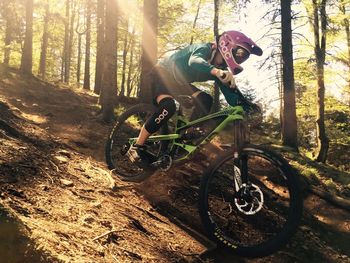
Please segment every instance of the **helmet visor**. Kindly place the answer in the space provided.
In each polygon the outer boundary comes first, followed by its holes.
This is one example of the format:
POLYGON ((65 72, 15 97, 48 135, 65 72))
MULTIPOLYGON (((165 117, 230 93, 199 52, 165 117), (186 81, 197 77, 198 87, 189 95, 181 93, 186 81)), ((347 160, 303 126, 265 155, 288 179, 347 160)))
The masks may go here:
POLYGON ((238 48, 233 49, 232 53, 236 63, 239 64, 243 63, 245 61, 249 58, 250 54, 251 53, 247 50, 241 47, 236 47, 238 48))

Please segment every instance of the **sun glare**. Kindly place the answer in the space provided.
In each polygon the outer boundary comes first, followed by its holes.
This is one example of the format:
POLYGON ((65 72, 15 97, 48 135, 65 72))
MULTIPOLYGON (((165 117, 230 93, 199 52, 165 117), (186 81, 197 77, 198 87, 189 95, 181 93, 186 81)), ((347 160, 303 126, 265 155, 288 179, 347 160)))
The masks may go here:
POLYGON ((114 0, 118 2, 118 5, 119 9, 123 15, 128 16, 132 16, 138 13, 139 12, 136 12, 140 10, 140 6, 138 4, 136 0, 129 0, 125 1, 119 0, 114 0))

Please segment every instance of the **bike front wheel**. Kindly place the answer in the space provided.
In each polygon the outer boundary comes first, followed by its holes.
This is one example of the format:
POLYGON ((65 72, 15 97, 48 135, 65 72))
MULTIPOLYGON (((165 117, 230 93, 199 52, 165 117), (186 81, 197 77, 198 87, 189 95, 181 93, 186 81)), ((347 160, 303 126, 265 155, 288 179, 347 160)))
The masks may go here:
POLYGON ((296 230, 302 214, 302 201, 297 174, 287 162, 280 156, 262 147, 248 144, 242 151, 238 159, 233 150, 226 151, 221 155, 219 155, 205 173, 201 182, 199 209, 202 221, 210 236, 221 245, 238 255, 255 257, 268 255, 279 249, 286 244, 296 230))

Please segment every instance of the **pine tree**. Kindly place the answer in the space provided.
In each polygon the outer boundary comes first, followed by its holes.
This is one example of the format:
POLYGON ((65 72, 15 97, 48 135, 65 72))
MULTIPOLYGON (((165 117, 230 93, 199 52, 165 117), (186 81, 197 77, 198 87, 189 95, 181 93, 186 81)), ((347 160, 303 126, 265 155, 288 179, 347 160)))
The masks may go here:
POLYGON ((25 0, 26 19, 26 23, 25 36, 21 60, 21 64, 20 68, 23 73, 28 74, 32 74, 32 69, 33 37, 33 11, 34 7, 33 4, 33 0, 25 0))
POLYGON ((158 0, 144 0, 143 12, 143 16, 144 22, 143 22, 142 45, 141 71, 140 92, 139 96, 142 101, 147 102, 151 101, 152 92, 151 87, 151 71, 156 63, 157 59, 157 45, 158 23, 158 0))
POLYGON ((115 0, 106 0, 106 35, 103 49, 105 53, 104 60, 104 64, 102 76, 102 87, 100 96, 100 100, 102 108, 102 117, 105 122, 109 122, 113 120, 114 116, 114 108, 116 100, 117 94, 117 54, 117 40, 118 32, 117 28, 118 20, 118 8, 117 4, 115 0))
POLYGON ((298 149, 297 134, 297 124, 296 113, 295 92, 294 73, 293 56, 292 32, 291 21, 291 0, 281 0, 281 16, 282 38, 282 59, 283 81, 283 108, 282 135, 283 145, 285 145, 293 148, 296 150, 298 149))

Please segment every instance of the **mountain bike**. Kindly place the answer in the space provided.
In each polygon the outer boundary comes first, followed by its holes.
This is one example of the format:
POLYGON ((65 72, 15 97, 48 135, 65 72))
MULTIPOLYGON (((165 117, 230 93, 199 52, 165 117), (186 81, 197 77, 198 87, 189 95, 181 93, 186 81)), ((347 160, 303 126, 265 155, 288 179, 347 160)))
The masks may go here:
MULTIPOLYGON (((158 170, 167 171, 176 163, 187 161, 200 149, 219 135, 225 128, 230 127, 230 131, 233 135, 233 143, 225 147, 210 164, 205 170, 201 180, 199 194, 199 209, 201 220, 209 236, 220 246, 242 256, 264 256, 272 253, 286 244, 296 230, 302 214, 302 199, 298 181, 298 174, 282 156, 261 146, 250 144, 247 138, 245 128, 245 114, 242 105, 232 106, 190 122, 184 115, 182 108, 190 108, 193 104, 189 96, 177 97, 180 102, 177 111, 172 120, 162 127, 158 133, 149 137, 146 144, 150 162, 146 164, 136 164, 131 162, 126 155, 129 148, 136 140, 140 130, 144 123, 154 111, 154 106, 147 104, 135 105, 120 115, 108 138, 105 149, 106 161, 109 168, 120 178, 125 181, 138 182, 144 180, 158 170)), ((240 95, 240 103, 250 104, 237 89, 240 95)))

